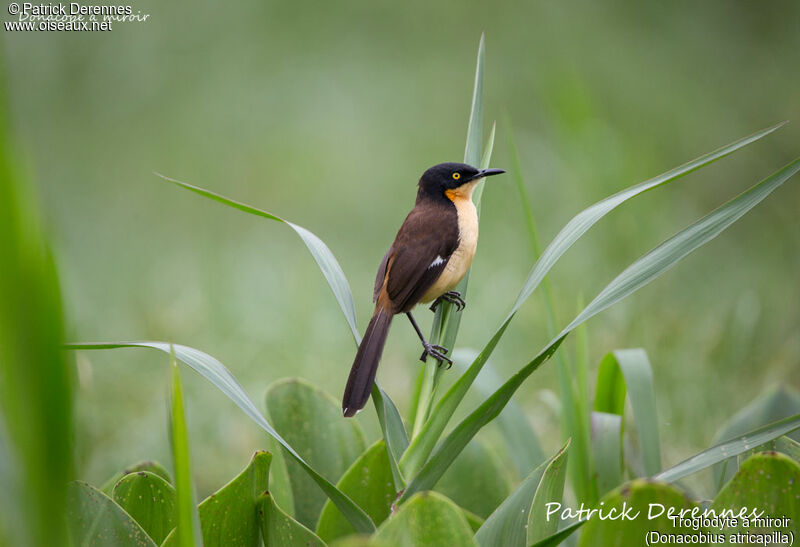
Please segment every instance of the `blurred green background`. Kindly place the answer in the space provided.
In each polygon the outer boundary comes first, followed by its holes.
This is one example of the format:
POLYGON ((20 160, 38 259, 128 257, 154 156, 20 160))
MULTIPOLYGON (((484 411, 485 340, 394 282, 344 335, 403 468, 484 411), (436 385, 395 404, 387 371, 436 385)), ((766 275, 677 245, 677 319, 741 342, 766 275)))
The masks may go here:
MULTIPOLYGON (((140 0, 132 8, 152 15, 145 23, 117 23, 111 33, 2 33, 6 78, 15 138, 38 190, 59 263, 70 340, 157 339, 198 347, 225 362, 261 406, 266 385, 288 375, 302 376, 339 398, 354 354, 353 342, 334 299, 304 246, 287 227, 244 215, 164 183, 153 171, 217 191, 282 216, 314 231, 330 246, 350 280, 362 329, 368 320, 375 269, 414 200, 416 180, 427 166, 463 157, 478 39, 487 32, 486 121, 499 120, 493 167, 509 167, 506 114, 514 127, 528 192, 545 243, 576 213, 596 200, 780 120, 793 122, 774 135, 661 191, 651 192, 611 214, 569 252, 551 274, 561 326, 574 316, 580 295, 587 302, 626 265, 669 235, 797 156, 800 146, 800 4, 791 0, 763 2, 471 2, 167 3, 140 0)), ((724 235, 627 301, 588 323, 592 371, 604 353, 620 347, 646 347, 654 367, 665 466, 709 445, 720 423, 774 383, 800 386, 800 186, 793 180, 724 235)), ((77 354, 78 476, 98 484, 127 463, 151 457, 167 463, 167 361, 161 354, 132 350, 77 354)), ((480 241, 458 343, 463 347, 482 347, 508 310, 532 264, 514 180, 507 176, 493 179, 484 192, 480 241)), ((268 446, 266 437, 230 402, 195 374, 184 375, 197 486, 202 495, 218 487, 243 466, 254 449, 268 446)), ((548 339, 540 294, 525 305, 493 356, 494 367, 504 379, 532 357, 548 339)), ((378 378, 406 414, 420 346, 407 322, 395 322, 378 378)), ((546 365, 518 394, 548 453, 560 445, 554 365, 546 365)), ((377 435, 370 410, 358 417, 377 435)), ((418 315, 427 329, 432 315, 420 309, 418 315)))

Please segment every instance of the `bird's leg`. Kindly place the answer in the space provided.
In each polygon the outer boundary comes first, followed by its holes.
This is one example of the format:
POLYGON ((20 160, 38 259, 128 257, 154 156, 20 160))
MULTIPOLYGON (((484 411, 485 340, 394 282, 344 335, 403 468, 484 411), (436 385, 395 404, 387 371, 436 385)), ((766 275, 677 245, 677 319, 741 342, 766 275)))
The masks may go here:
POLYGON ((448 363, 448 368, 454 364, 452 360, 445 356, 448 351, 449 350, 441 346, 429 343, 425 338, 415 320, 409 311, 406 314, 415 330, 422 343, 424 350, 420 358, 421 362, 425 362, 428 355, 432 356, 440 362, 440 364, 445 361, 448 363))
POLYGON ((451 303, 455 305, 458 311, 461 311, 466 308, 466 304, 460 293, 456 291, 449 291, 444 293, 435 300, 430 306, 430 310, 435 312, 437 308, 442 301, 446 301, 451 303))

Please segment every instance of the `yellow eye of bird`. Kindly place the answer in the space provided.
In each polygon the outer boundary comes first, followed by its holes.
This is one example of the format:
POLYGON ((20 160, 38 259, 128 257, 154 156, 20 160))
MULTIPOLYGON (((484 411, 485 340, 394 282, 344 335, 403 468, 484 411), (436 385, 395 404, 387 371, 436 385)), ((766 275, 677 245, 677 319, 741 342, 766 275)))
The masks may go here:
POLYGON ((460 177, 461 176, 460 173, 456 172, 452 174, 452 178, 455 180, 458 180, 460 177))

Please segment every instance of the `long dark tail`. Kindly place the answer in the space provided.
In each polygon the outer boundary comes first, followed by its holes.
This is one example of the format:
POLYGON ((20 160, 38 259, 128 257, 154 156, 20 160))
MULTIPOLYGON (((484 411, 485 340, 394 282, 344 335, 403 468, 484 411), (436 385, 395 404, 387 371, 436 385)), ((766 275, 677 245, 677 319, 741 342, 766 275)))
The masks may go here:
POLYGON ((370 395, 393 315, 390 311, 378 306, 370 321, 359 347, 350 372, 343 398, 342 409, 345 417, 352 417, 366 405, 370 395))

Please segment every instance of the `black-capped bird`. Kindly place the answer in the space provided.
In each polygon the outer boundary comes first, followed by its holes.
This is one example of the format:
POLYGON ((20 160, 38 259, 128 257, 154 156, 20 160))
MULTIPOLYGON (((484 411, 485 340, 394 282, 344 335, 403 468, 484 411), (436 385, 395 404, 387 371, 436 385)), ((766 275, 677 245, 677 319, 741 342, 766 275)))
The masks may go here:
POLYGON ((465 304, 459 293, 452 291, 470 268, 476 250, 478 235, 478 215, 472 200, 472 193, 481 178, 504 173, 501 169, 479 169, 464 163, 449 162, 436 165, 425 171, 419 181, 415 206, 407 216, 378 269, 373 298, 375 309, 358 350, 350 372, 343 398, 342 408, 345 417, 354 416, 368 401, 392 318, 395 314, 406 313, 423 345, 422 362, 429 355, 441 362, 453 363, 446 355, 448 349, 428 343, 410 312, 416 304, 433 301, 432 310, 443 300, 454 303, 462 310, 465 304))

